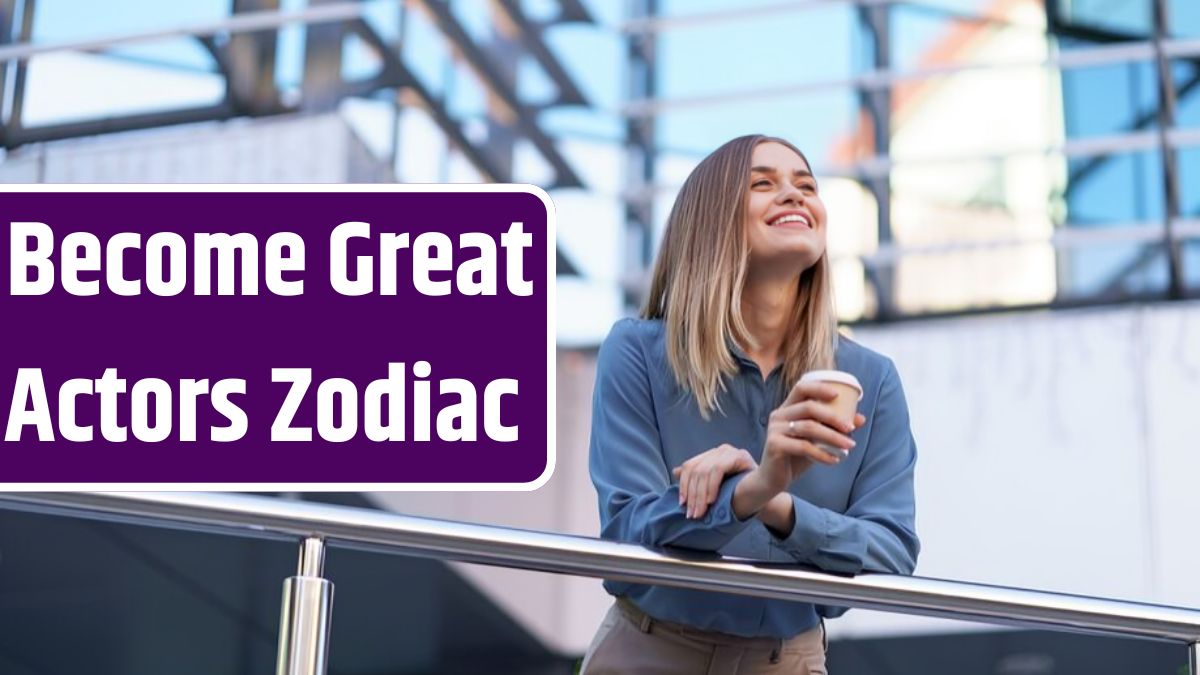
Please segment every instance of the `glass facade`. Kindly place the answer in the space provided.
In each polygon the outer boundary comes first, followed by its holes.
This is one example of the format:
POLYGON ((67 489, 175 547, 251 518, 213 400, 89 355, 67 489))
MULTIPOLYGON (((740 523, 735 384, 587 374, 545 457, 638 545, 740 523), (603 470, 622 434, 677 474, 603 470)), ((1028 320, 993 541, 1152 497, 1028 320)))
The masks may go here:
POLYGON ((91 3, 78 0, 7 3, 7 41, 44 46, 183 27, 183 31, 87 51, 53 50, 6 63, 5 72, 5 147, 14 154, 33 142, 88 133, 97 121, 161 114, 192 122, 199 110, 218 118, 337 108, 400 182, 510 180, 548 186, 559 207, 560 337, 566 344, 596 344, 615 318, 637 306, 674 195, 694 163, 728 138, 754 132, 785 137, 806 150, 829 200, 840 312, 845 321, 887 321, 940 313, 1187 297, 1200 289, 1200 4, 1191 0, 923 0, 900 3, 848 0, 784 3, 773 0, 542 0, 360 3, 363 29, 340 23, 340 48, 320 50, 329 21, 306 17, 251 35, 219 29, 189 37, 187 29, 252 11, 306 13, 322 5, 302 0, 191 0, 179 3, 91 3), (269 74, 270 97, 249 100, 231 71, 231 53, 260 51, 246 66, 269 74), (336 59, 338 87, 321 81, 320 57, 336 59))
MULTIPOLYGON (((725 139, 754 130, 790 138, 806 150, 818 173, 856 185, 829 196, 835 255, 844 258, 837 281, 840 313, 846 321, 873 321, 1024 306, 1051 306, 1187 296, 1199 286, 1195 222, 1200 213, 1197 189, 1200 94, 1200 49, 1180 39, 1197 35, 1200 5, 1182 0, 952 0, 881 4, 850 1, 761 8, 734 2, 707 2, 703 12, 666 2, 654 18, 640 21, 655 38, 659 89, 649 95, 656 137, 651 150, 670 158, 649 181, 655 185, 654 218, 660 224, 690 163, 725 139), (770 50, 789 32, 793 35, 787 50, 770 50), (774 53, 777 67, 760 67, 764 53, 774 53)), ((662 225, 649 230, 653 241, 662 225)))

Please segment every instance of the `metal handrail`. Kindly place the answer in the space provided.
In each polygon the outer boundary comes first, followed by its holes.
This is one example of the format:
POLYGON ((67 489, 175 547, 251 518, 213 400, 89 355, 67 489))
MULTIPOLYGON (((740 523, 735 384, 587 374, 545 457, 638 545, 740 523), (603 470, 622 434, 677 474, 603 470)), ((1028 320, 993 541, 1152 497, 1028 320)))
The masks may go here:
POLYGON ((1173 641, 1189 644, 1193 675, 1200 675, 1196 665, 1200 646, 1200 610, 935 579, 868 573, 852 577, 779 565, 655 551, 634 545, 582 537, 415 517, 371 510, 238 494, 210 493, 145 493, 8 493, 0 495, 0 507, 5 508, 308 542, 317 537, 331 545, 499 566, 861 608, 1015 626, 1173 641))

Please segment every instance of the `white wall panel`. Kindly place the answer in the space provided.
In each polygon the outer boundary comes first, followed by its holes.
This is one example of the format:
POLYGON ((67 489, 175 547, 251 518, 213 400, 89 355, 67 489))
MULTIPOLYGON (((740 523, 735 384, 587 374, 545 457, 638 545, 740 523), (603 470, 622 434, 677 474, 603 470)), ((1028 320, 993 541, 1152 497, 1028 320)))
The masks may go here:
POLYGON ((372 157, 337 114, 200 124, 149 131, 58 142, 24 148, 10 154, 7 161, 0 164, 0 178, 6 182, 93 183, 289 183, 302 182, 323 183, 378 182, 390 179, 390 172, 372 157), (40 165, 35 173, 19 168, 40 165), (11 170, 21 171, 15 179, 8 178, 11 170))

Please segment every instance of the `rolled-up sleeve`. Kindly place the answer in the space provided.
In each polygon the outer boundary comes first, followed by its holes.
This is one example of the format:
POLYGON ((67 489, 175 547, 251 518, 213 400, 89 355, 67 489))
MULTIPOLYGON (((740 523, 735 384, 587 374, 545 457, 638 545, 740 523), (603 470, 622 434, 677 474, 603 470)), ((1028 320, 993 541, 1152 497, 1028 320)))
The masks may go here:
POLYGON ((853 484, 846 512, 842 513, 819 507, 794 495, 795 527, 786 537, 772 542, 796 560, 830 571, 843 573, 876 572, 911 574, 914 570, 920 546, 915 527, 914 469, 916 460, 916 446, 911 432, 906 401, 895 366, 889 361, 881 383, 860 470, 853 484))
POLYGON ((684 505, 680 506, 678 487, 672 481, 662 451, 645 349, 634 321, 624 320, 616 324, 600 348, 594 392, 589 460, 590 475, 598 495, 602 538, 654 547, 675 546, 716 552, 754 520, 741 521, 734 515, 731 503, 734 488, 746 474, 732 476, 723 482, 716 500, 703 519, 688 519, 684 505))

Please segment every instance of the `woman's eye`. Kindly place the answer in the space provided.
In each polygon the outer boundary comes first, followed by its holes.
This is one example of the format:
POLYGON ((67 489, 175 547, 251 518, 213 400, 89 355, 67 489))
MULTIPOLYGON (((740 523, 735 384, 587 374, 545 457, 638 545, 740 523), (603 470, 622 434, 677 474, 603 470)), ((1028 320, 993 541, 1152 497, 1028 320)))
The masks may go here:
POLYGON ((770 181, 763 179, 752 182, 752 187, 770 186, 770 181))

